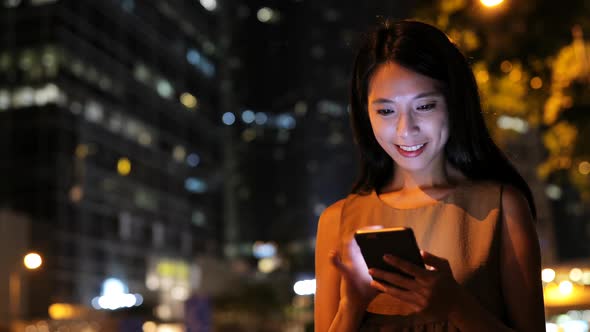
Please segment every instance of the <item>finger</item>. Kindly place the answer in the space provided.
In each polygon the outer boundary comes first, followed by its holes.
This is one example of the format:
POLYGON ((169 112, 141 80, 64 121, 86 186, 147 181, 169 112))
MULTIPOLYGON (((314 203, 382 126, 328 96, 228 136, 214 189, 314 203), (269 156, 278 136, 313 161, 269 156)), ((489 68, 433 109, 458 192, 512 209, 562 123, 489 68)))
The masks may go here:
POLYGON ((418 266, 415 264, 402 259, 392 255, 386 254, 383 258, 385 262, 397 268, 401 271, 411 276, 416 278, 425 276, 427 271, 423 268, 418 266))
POLYGON ((369 226, 365 226, 358 229, 359 230, 375 230, 385 228, 381 225, 371 225, 369 226))
POLYGON ((413 310, 418 311, 420 310, 419 300, 420 294, 415 293, 411 291, 405 290, 400 289, 392 286, 387 285, 378 281, 373 280, 370 285, 374 288, 381 292, 389 295, 409 305, 413 310))
POLYGON ((399 274, 395 273, 388 272, 377 269, 370 269, 369 272, 372 277, 378 279, 382 280, 388 283, 408 290, 417 291, 421 286, 413 279, 405 277, 399 274))
POLYGON ((342 271, 346 271, 347 269, 342 260, 340 256, 339 252, 335 251, 336 250, 331 250, 329 253, 329 257, 331 262, 338 270, 342 271))
POLYGON ((362 255, 360 248, 358 245, 358 244, 354 238, 350 241, 349 241, 347 246, 348 252, 351 255, 362 255))
POLYGON ((449 269, 449 261, 441 257, 435 255, 429 252, 425 251, 422 250, 421 253, 424 263, 438 270, 445 270, 449 269))
POLYGON ((349 267, 343 262, 341 256, 339 252, 333 250, 333 251, 330 252, 330 259, 333 266, 335 266, 342 276, 349 281, 353 281, 353 273, 349 267))

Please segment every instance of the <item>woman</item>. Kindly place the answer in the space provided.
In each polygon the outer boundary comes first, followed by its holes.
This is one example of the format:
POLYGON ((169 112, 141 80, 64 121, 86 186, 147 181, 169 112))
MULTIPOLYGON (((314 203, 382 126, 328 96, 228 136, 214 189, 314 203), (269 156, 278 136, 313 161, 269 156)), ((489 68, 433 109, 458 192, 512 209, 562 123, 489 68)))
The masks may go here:
POLYGON ((368 35, 355 60, 351 88, 351 122, 356 140, 361 152, 361 173, 351 195, 326 209, 319 220, 316 248, 316 277, 315 330, 321 331, 544 331, 545 325, 540 266, 540 253, 534 225, 535 207, 529 187, 491 139, 485 126, 475 80, 465 58, 440 30, 420 22, 403 21, 384 24, 368 35), (404 226, 413 228, 427 269, 418 267, 395 257, 384 256, 385 261, 412 277, 367 268, 352 235, 361 227, 381 227, 404 226))

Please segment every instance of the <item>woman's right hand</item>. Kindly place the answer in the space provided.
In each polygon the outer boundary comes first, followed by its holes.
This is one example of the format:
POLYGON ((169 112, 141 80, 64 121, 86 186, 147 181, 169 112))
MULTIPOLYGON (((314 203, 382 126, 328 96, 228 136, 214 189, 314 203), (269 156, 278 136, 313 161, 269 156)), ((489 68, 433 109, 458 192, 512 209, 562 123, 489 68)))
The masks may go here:
POLYGON ((345 251, 342 253, 334 250, 330 252, 330 258, 332 263, 340 273, 342 277, 343 285, 341 291, 341 295, 340 304, 358 310, 365 310, 368 305, 379 292, 374 288, 370 286, 372 279, 358 245, 354 238, 343 246, 345 251))

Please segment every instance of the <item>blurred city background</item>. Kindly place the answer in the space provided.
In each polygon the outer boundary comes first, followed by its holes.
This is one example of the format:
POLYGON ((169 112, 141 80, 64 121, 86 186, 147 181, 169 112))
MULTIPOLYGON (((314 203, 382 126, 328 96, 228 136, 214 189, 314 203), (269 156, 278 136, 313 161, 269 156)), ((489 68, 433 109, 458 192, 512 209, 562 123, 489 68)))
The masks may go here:
POLYGON ((362 32, 383 18, 412 18, 438 25, 468 55, 481 90, 486 119, 493 136, 531 184, 539 211, 537 226, 543 257, 543 274, 548 331, 587 331, 590 315, 590 1, 511 0, 361 1, 309 0, 0 0, 0 331, 51 332, 141 331, 146 332, 209 331, 309 331, 313 330, 314 244, 318 217, 325 207, 347 194, 357 171, 357 154, 350 133, 347 113, 348 81, 355 48, 362 32))

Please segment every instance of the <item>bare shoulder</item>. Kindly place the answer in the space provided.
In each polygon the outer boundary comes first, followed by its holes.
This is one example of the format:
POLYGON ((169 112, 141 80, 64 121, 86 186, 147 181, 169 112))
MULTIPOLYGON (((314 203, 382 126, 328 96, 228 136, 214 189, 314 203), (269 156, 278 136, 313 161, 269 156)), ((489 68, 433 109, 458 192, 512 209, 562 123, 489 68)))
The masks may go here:
POLYGON ((343 207, 346 199, 342 199, 338 201, 327 207, 322 213, 320 217, 320 223, 331 223, 335 221, 339 221, 341 216, 343 207))
POLYGON ((540 251, 537 233, 533 218, 527 200, 522 192, 514 186, 504 186, 502 197, 502 238, 504 257, 510 261, 515 259, 519 259, 534 262, 540 261, 540 251))
POLYGON ((502 208, 505 221, 514 222, 522 222, 527 223, 532 222, 532 214, 530 210, 528 202, 524 194, 520 190, 515 187, 511 185, 504 185, 502 192, 502 208))
POLYGON ((334 249, 339 241, 340 231, 339 233, 341 215, 345 200, 342 199, 326 208, 321 215, 317 226, 316 243, 316 254, 317 254, 323 251, 334 249))
POLYGON ((544 316, 543 295, 541 279, 541 257, 539 243, 531 211, 525 195, 518 188, 508 185, 504 185, 502 193, 502 226, 501 255, 500 260, 502 285, 508 317, 514 330, 521 331, 543 331, 545 322, 544 316))
POLYGON ((330 253, 334 250, 339 248, 340 240, 340 219, 345 200, 346 199, 342 199, 326 208, 322 213, 319 219, 316 238, 315 259, 316 292, 314 298, 315 304, 314 308, 315 326, 315 331, 328 331, 333 319, 336 315, 340 299, 340 275, 338 271, 331 262, 330 253))

